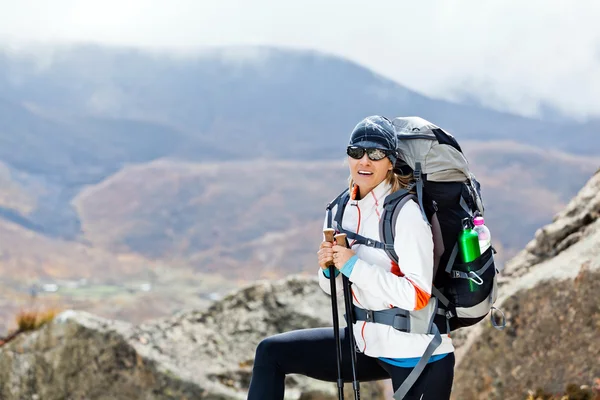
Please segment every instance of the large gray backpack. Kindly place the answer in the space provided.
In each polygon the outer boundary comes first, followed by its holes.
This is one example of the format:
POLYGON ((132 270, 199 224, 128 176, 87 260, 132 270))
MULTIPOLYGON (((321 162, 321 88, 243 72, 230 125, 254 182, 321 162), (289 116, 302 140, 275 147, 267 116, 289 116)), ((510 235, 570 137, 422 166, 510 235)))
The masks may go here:
MULTIPOLYGON (((492 254, 496 252, 492 246, 479 257, 470 263, 460 263, 458 255, 458 238, 464 218, 479 215, 484 216, 484 207, 479 184, 469 168, 469 164, 458 143, 453 136, 434 124, 419 117, 399 117, 392 120, 399 141, 397 169, 409 167, 415 176, 416 197, 426 220, 431 224, 434 238, 435 266, 436 270, 435 274, 433 295, 437 297, 443 308, 451 330, 472 325, 485 317, 492 308, 497 296, 497 272, 492 254)), ((393 242, 393 229, 386 229, 382 240, 393 242)))

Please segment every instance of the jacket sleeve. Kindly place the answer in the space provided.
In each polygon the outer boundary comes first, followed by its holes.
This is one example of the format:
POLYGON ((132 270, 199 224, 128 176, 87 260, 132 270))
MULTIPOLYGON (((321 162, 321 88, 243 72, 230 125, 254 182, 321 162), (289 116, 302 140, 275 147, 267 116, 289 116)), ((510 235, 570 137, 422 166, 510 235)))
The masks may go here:
MULTIPOLYGON (((331 295, 330 279, 324 275, 323 270, 319 267, 318 275, 319 279, 319 284, 321 288, 326 294, 331 295)), ((335 280, 336 284, 336 297, 343 298, 343 292, 342 277, 341 279, 342 274, 341 273, 336 276, 335 280)))
POLYGON ((393 306, 409 310, 418 310, 426 306, 431 295, 433 276, 434 255, 433 250, 433 240, 431 228, 423 219, 418 205, 413 201, 408 201, 399 212, 395 230, 394 248, 399 258, 398 265, 402 276, 398 276, 390 272, 391 264, 387 267, 369 264, 363 260, 357 260, 349 277, 353 284, 375 296, 383 298, 393 306))
MULTIPOLYGON (((323 270, 319 266, 317 274, 318 274, 318 278, 319 284, 321 288, 326 294, 331 295, 330 278, 325 276, 323 270)), ((336 298, 343 298, 343 293, 342 274, 338 273, 335 278, 336 286, 336 298)), ((326 213, 324 222, 323 229, 327 228, 327 213, 326 213)), ((335 215, 336 209, 337 211, 337 206, 334 206, 332 210, 332 215, 335 215)), ((324 233, 321 240, 325 240, 324 233)))

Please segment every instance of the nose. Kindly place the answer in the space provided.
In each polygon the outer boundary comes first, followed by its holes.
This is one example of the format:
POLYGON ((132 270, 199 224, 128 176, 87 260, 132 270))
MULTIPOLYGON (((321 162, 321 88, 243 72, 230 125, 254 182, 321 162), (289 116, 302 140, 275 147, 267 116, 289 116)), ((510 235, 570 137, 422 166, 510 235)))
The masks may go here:
POLYGON ((367 165, 370 164, 371 161, 366 152, 365 153, 361 159, 360 158, 359 163, 363 165, 367 165))

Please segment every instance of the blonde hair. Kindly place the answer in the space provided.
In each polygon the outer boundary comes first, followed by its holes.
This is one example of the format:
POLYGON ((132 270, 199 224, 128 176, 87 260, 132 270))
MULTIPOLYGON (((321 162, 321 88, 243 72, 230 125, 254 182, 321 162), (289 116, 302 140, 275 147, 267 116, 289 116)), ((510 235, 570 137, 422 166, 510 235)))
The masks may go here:
MULTIPOLYGON (((386 183, 392 186, 390 193, 393 193, 399 190, 408 188, 414 180, 413 172, 406 174, 398 174, 389 169, 385 178, 386 183)), ((349 188, 351 194, 352 192, 354 184, 351 174, 348 179, 349 183, 349 188)), ((414 194, 414 189, 411 189, 410 192, 414 194)))

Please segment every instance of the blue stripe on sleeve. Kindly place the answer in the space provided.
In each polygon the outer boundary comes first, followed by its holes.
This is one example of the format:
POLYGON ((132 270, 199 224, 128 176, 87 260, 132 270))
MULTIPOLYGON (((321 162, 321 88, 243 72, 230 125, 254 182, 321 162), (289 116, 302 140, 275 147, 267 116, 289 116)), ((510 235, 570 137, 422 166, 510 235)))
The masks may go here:
MULTIPOLYGON (((323 274, 326 278, 330 278, 330 274, 329 269, 322 269, 323 273, 323 274)), ((336 269, 335 270, 335 277, 337 277, 339 275, 340 271, 336 269)))
POLYGON ((346 277, 350 277, 351 274, 353 270, 355 264, 358 259, 359 258, 355 255, 354 255, 345 263, 341 270, 341 271, 346 277))

